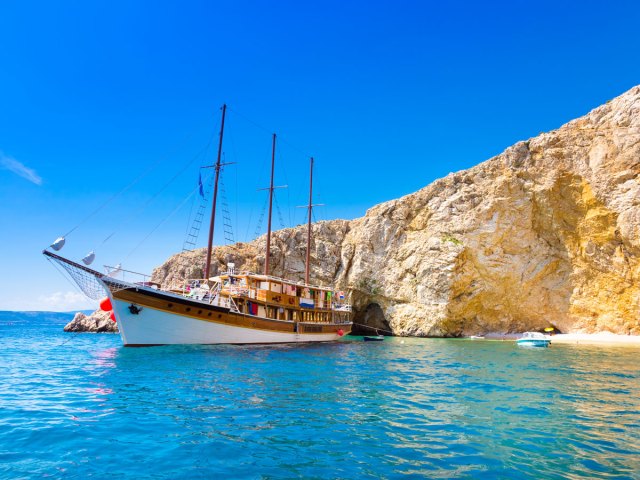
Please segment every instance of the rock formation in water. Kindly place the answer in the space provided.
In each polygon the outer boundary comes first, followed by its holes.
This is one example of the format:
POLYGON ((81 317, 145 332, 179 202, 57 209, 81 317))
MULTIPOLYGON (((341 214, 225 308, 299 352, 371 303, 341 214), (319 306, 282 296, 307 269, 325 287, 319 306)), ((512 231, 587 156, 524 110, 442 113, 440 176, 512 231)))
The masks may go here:
MULTIPOLYGON (((640 87, 635 87, 623 95, 552 132, 516 144, 499 155, 468 170, 450 174, 415 193, 370 208, 364 217, 350 221, 337 220, 315 223, 312 250, 312 283, 331 284, 351 292, 358 322, 392 330, 396 335, 453 336, 533 331, 552 325, 564 332, 608 332, 640 335, 640 87)), ((305 226, 276 231, 272 247, 272 273, 302 280, 305 254, 305 226)), ((215 249, 212 265, 213 274, 231 261, 241 270, 261 271, 264 264, 264 236, 254 241, 215 249)), ((204 249, 174 256, 154 271, 153 280, 166 284, 188 277, 201 277, 204 264, 204 249)))
POLYGON ((109 318, 110 312, 105 312, 98 310, 90 315, 86 315, 81 312, 76 313, 72 321, 67 324, 64 328, 64 332, 83 332, 106 333, 118 333, 118 329, 116 323, 109 318))

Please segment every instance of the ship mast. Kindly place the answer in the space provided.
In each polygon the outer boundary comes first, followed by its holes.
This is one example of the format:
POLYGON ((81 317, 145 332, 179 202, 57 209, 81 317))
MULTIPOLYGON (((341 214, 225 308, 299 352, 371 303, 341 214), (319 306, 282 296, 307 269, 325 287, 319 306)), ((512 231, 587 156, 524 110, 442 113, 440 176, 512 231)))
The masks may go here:
POLYGON ((221 166, 221 158, 222 148, 224 129, 226 109, 226 104, 223 104, 222 109, 222 114, 221 127, 219 137, 219 141, 216 164, 212 167, 215 168, 215 176, 213 198, 209 231, 205 270, 204 279, 208 280, 210 272, 210 268, 215 221, 218 184, 219 177, 221 166))
POLYGON ((310 179, 309 198, 309 202, 306 208, 308 209, 307 248, 306 255, 305 278, 305 284, 309 285, 310 272, 311 260, 311 256, 310 254, 311 250, 312 228, 312 213, 313 207, 318 206, 323 206, 324 204, 312 204, 313 182, 313 171, 314 159, 312 156, 310 159, 310 179))
POLYGON ((276 133, 273 134, 272 149, 271 174, 269 193, 269 201, 268 222, 268 226, 266 242, 266 249, 265 268, 264 272, 265 276, 269 276, 270 250, 271 227, 272 217, 272 205, 274 185, 274 173, 275 157, 276 137, 276 133))
POLYGON ((310 265, 310 259, 311 239, 312 225, 311 227, 312 219, 312 207, 313 209, 312 200, 313 174, 313 168, 314 160, 311 156, 310 163, 310 186, 309 193, 308 216, 308 225, 307 246, 306 255, 305 278, 305 284, 309 285, 310 265))

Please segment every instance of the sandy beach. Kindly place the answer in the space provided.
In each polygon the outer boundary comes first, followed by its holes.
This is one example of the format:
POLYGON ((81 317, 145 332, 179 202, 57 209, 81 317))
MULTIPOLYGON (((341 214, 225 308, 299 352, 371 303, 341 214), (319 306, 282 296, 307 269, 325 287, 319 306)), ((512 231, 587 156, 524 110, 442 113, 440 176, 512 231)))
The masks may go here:
POLYGON ((577 333, 571 334, 557 334, 552 336, 552 343, 588 344, 601 344, 605 345, 610 344, 640 346, 640 336, 634 335, 620 335, 607 332, 600 332, 602 333, 588 334, 577 333))
MULTIPOLYGON (((558 344, 562 343, 569 344, 613 345, 621 345, 636 346, 640 347, 640 336, 634 335, 620 335, 609 332, 602 332, 593 334, 579 333, 557 334, 551 336, 552 344, 558 344)), ((491 333, 484 336, 485 339, 494 340, 509 340, 514 341, 522 336, 521 334, 509 334, 491 333)))

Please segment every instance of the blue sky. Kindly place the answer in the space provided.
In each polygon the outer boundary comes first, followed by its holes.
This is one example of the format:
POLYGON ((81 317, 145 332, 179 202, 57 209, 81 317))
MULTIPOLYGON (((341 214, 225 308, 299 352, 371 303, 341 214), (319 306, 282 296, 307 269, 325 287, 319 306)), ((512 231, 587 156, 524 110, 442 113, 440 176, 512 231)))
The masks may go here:
MULTIPOLYGON (((294 206, 306 204, 308 155, 316 157, 315 200, 327 205, 316 212, 316 219, 356 218, 375 204, 416 191, 452 171, 468 168, 497 154, 515 142, 562 125, 640 83, 640 3, 628 1, 448 2, 415 1, 367 2, 62 1, 7 1, 0 3, 0 237, 1 243, 0 309, 65 310, 92 307, 42 256, 39 251, 140 176, 140 180, 68 236, 64 253, 76 260, 95 248, 97 267, 122 262, 131 270, 148 271, 182 248, 192 200, 177 208, 197 185, 199 166, 214 160, 220 105, 225 102, 230 106, 225 135, 225 160, 238 163, 225 169, 225 184, 236 240, 252 239, 266 194, 256 190, 267 185, 272 131, 279 135, 275 184, 290 186, 277 194, 285 226, 304 222, 304 212, 294 206), (157 226, 154 235, 140 243, 157 226)), ((223 243, 222 226, 217 225, 216 244, 223 243)))

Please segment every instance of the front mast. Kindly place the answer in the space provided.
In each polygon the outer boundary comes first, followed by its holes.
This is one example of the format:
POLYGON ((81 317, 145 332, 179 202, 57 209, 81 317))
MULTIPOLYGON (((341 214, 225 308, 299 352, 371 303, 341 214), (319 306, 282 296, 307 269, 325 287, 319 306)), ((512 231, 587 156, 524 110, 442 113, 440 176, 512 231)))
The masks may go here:
POLYGON ((274 173, 275 155, 276 137, 276 133, 273 134, 272 151, 271 174, 269 193, 269 203, 268 222, 268 226, 266 244, 265 275, 265 276, 269 276, 270 250, 271 227, 272 215, 272 204, 274 185, 274 173))
POLYGON ((226 104, 223 104, 222 109, 222 113, 221 128, 219 138, 219 143, 217 155, 217 161, 214 166, 215 170, 215 177, 213 197, 211 216, 209 231, 208 243, 204 277, 206 282, 209 279, 214 231, 216 208, 217 195, 219 175, 221 166, 221 157, 223 138, 226 109, 226 104))
POLYGON ((305 284, 309 285, 310 267, 310 258, 311 238, 312 228, 311 224, 312 220, 312 207, 313 209, 312 200, 313 172, 313 168, 314 160, 311 156, 310 163, 310 189, 309 193, 308 216, 308 225, 307 248, 306 255, 305 278, 305 284))

